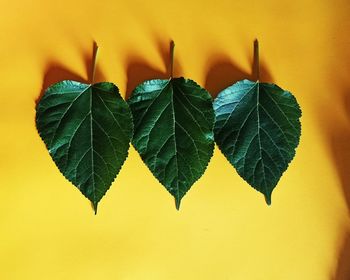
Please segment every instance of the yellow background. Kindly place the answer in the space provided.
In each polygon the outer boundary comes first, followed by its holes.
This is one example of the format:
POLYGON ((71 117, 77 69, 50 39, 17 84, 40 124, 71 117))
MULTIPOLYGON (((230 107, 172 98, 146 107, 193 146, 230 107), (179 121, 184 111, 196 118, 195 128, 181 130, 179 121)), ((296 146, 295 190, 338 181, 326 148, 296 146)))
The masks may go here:
POLYGON ((0 16, 0 199, 0 279, 222 279, 263 280, 267 279, 346 280, 350 277, 349 205, 350 201, 350 97, 350 2, 346 0, 242 1, 225 0, 131 1, 76 1, 2 0, 0 16), (136 82, 165 75, 169 39, 175 39, 176 74, 191 78, 214 93, 238 80, 251 74, 253 38, 259 38, 263 79, 270 80, 295 94, 303 110, 301 141, 295 158, 273 193, 271 208, 266 205, 263 196, 248 186, 238 175, 217 149, 206 172, 183 199, 180 212, 176 211, 173 199, 151 174, 133 148, 117 179, 99 205, 99 214, 95 216, 87 200, 60 173, 51 159, 35 128, 35 101, 47 83, 74 77, 88 78, 86 62, 91 54, 92 41, 96 40, 100 47, 98 61, 100 71, 96 78, 116 83, 124 96, 136 82))

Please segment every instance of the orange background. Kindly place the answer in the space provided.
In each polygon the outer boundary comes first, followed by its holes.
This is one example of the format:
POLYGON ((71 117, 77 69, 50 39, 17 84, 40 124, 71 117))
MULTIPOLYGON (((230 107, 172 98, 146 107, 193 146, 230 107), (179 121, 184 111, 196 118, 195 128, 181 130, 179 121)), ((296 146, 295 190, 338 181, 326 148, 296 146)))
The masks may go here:
POLYGON ((350 200, 350 97, 350 35, 350 4, 349 0, 241 1, 180 0, 176 1, 76 1, 2 0, 0 23, 0 105, 0 279, 158 279, 327 280, 347 280, 350 276, 349 204, 350 200), (263 196, 248 186, 238 175, 217 149, 206 172, 184 198, 179 212, 175 210, 173 199, 151 174, 133 148, 117 179, 99 205, 99 214, 95 216, 87 200, 60 173, 51 159, 35 128, 35 103, 44 87, 61 79, 86 79, 93 39, 99 44, 97 80, 111 81, 118 85, 123 95, 144 79, 164 77, 167 67, 169 39, 175 40, 175 73, 195 80, 214 94, 237 80, 251 75, 252 45, 256 37, 260 42, 262 80, 273 81, 296 96, 303 111, 301 141, 295 158, 274 192, 271 207, 266 206, 263 196))

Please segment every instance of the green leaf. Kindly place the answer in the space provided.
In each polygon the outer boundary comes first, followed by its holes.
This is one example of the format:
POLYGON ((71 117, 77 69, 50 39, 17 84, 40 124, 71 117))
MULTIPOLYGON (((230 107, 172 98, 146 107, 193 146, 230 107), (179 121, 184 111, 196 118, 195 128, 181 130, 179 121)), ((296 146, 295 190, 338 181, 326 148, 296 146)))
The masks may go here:
POLYGON ((216 143, 229 162, 234 166, 241 177, 257 190, 264 194, 267 204, 271 204, 271 195, 280 178, 295 155, 295 150, 299 142, 301 131, 301 126, 300 122, 301 110, 294 96, 289 92, 282 89, 274 84, 255 82, 243 80, 223 90, 214 101, 214 106, 216 121, 214 130, 216 143))
POLYGON ((181 199, 191 187, 203 174, 213 153, 214 143, 213 129, 215 117, 212 105, 212 99, 209 93, 191 80, 182 78, 172 78, 168 80, 150 80, 139 85, 133 92, 128 102, 132 111, 135 130, 132 143, 141 156, 143 160, 153 174, 175 198, 176 208, 179 209, 181 199))
POLYGON ((69 80, 59 82, 49 87, 37 106, 36 123, 39 133, 46 145, 52 158, 64 176, 70 181, 91 201, 96 213, 98 203, 109 188, 122 166, 127 156, 133 128, 131 112, 127 104, 120 95, 118 88, 112 83, 85 84, 69 80))

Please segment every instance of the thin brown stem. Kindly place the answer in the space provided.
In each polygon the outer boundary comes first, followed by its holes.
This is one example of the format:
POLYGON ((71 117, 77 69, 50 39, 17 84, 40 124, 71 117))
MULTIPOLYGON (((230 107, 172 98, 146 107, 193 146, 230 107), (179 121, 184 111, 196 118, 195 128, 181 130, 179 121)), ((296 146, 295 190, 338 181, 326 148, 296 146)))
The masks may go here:
POLYGON ((255 39, 254 42, 254 55, 253 62, 254 60, 253 72, 253 76, 258 82, 260 78, 260 70, 259 53, 259 43, 257 39, 255 39))
POLYGON ((174 62, 174 52, 175 44, 173 40, 171 40, 170 45, 170 78, 173 78, 173 74, 174 62))
POLYGON ((94 83, 96 67, 96 63, 98 50, 98 46, 96 42, 94 40, 93 44, 93 48, 92 61, 91 72, 90 79, 91 79, 90 83, 92 84, 94 83))

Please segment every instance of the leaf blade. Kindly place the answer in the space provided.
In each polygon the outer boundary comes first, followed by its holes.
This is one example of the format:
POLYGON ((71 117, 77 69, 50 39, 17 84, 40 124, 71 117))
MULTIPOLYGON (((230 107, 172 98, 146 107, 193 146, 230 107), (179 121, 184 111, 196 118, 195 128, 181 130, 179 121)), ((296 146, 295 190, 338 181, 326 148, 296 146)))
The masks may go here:
POLYGON ((300 120, 301 110, 294 96, 289 92, 284 90, 273 84, 254 82, 243 80, 223 90, 214 101, 214 108, 216 116, 216 121, 214 130, 216 143, 229 162, 235 167, 239 175, 253 187, 265 195, 266 203, 271 204, 271 195, 280 178, 295 155, 295 150, 299 143, 301 128, 300 120))
POLYGON ((168 80, 150 80, 139 85, 133 92, 128 102, 130 106, 133 116, 135 131, 132 143, 149 169, 158 180, 175 198, 176 209, 179 209, 181 200, 192 185, 196 181, 202 176, 212 155, 214 146, 213 136, 214 114, 211 97, 208 92, 200 87, 193 81, 182 78, 173 78, 168 80), (197 110, 200 114, 194 115, 190 110, 197 110))
POLYGON ((85 84, 72 81, 62 81, 49 87, 37 106, 36 121, 37 128, 41 137, 46 145, 52 158, 63 175, 79 189, 92 203, 96 212, 98 203, 107 191, 119 172, 128 154, 129 143, 132 135, 132 122, 130 109, 120 95, 117 87, 111 83, 85 84))

